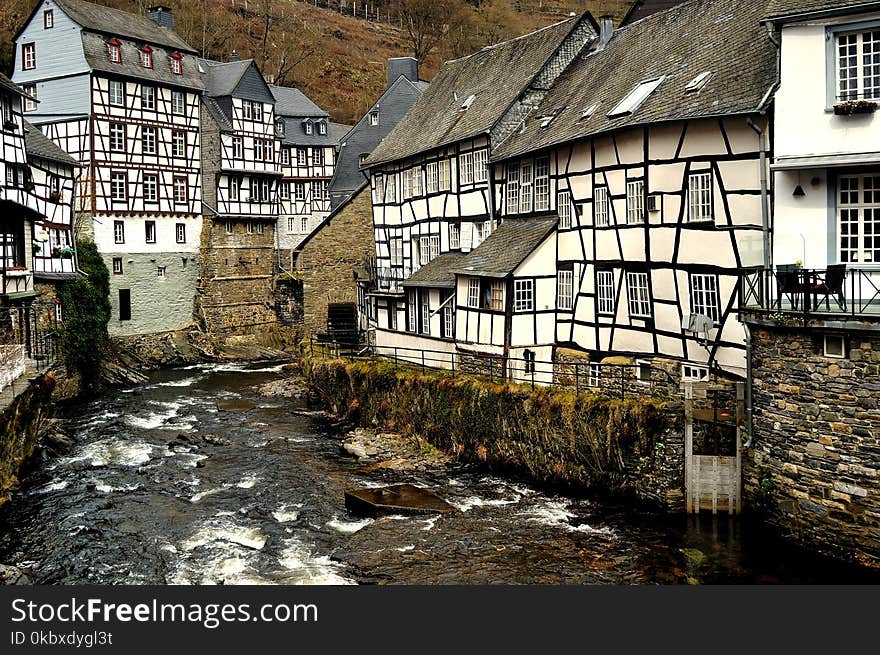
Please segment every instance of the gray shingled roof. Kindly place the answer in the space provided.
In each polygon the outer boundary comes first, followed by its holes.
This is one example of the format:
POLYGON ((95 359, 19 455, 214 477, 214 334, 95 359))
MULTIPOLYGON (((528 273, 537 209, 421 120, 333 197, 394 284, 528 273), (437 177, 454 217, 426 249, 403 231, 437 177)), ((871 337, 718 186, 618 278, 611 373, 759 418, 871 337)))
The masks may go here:
POLYGON ((455 271, 460 268, 462 262, 467 256, 459 252, 449 252, 438 256, 419 269, 403 282, 403 287, 455 288, 455 271))
POLYGON ((125 76, 150 80, 157 82, 199 90, 204 87, 198 72, 196 58, 190 55, 185 55, 182 60, 182 74, 178 75, 171 71, 170 55, 178 50, 172 49, 165 51, 158 47, 153 48, 153 69, 145 69, 141 63, 141 52, 142 42, 127 40, 123 37, 119 38, 121 45, 122 62, 110 62, 107 43, 109 39, 100 34, 84 31, 82 35, 84 54, 89 65, 94 70, 125 76))
POLYGON ((513 273, 516 269, 555 228, 558 219, 507 219, 482 243, 461 260, 454 272, 466 275, 500 278, 513 273))
POLYGON ((5 75, 2 73, 0 73, 0 87, 10 92, 20 96, 28 96, 21 87, 16 84, 5 75))
POLYGON ((819 11, 832 11, 842 9, 849 9, 864 6, 876 8, 880 6, 880 2, 863 0, 771 0, 766 12, 767 18, 779 18, 785 16, 802 14, 819 11))
POLYGON ((27 121, 24 121, 25 141, 26 152, 29 157, 34 157, 52 161, 71 166, 79 166, 78 162, 62 149, 48 138, 36 127, 27 121))
POLYGON ((322 109, 297 88, 280 86, 270 84, 269 87, 276 100, 276 104, 275 109, 276 115, 294 117, 329 117, 329 113, 322 109))
POLYGON ((506 42, 485 48, 473 54, 444 64, 427 89, 408 113, 363 165, 371 166, 409 157, 436 148, 485 133, 495 124, 526 89, 568 35, 584 17, 572 18, 506 42), (476 98, 466 111, 461 111, 461 105, 472 95, 476 98))
POLYGON ((632 23, 664 10, 671 8, 685 1, 686 0, 635 0, 620 25, 621 27, 632 23))
POLYGON ((218 97, 231 96, 247 70, 254 61, 250 59, 224 62, 202 59, 198 59, 198 64, 204 72, 201 75, 204 82, 206 93, 211 96, 218 97))
POLYGON ((768 0, 749 2, 738 0, 691 0, 676 7, 653 15, 617 31, 604 50, 580 58, 565 72, 519 131, 493 152, 493 160, 513 157, 566 142, 622 128, 658 122, 758 112, 777 79, 776 49, 760 21, 765 14, 768 0), (659 87, 631 114, 610 118, 606 115, 640 83, 665 75, 659 87), (685 93, 685 86, 700 74, 708 71, 712 74, 705 87, 697 93, 685 93), (544 129, 538 117, 556 113, 556 118, 544 129), (590 119, 581 119, 584 109, 598 103, 598 107, 590 119))
POLYGON ((221 131, 230 133, 234 131, 234 126, 230 119, 223 110, 214 98, 207 95, 202 95, 202 102, 204 107, 216 122, 221 131))
POLYGON ((81 0, 55 0, 58 6, 74 21, 82 27, 88 30, 121 38, 127 37, 135 40, 163 46, 176 50, 192 53, 196 51, 172 30, 161 28, 145 16, 103 6, 81 0))
POLYGON ((332 135, 334 139, 334 142, 338 144, 353 127, 352 125, 348 125, 334 122, 330 122, 330 130, 332 135))

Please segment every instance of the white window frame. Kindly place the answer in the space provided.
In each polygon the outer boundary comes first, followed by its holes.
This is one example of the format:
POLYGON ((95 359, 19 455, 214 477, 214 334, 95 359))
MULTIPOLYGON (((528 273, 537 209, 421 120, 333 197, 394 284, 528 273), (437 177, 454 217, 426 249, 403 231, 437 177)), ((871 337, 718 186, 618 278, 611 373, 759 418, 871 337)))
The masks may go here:
POLYGON ((688 175, 688 222, 713 222, 713 181, 711 171, 700 171, 688 175))
POLYGON ((468 308, 477 309, 479 308, 480 294, 480 279, 475 277, 470 277, 468 280, 468 289, 467 304, 468 308))
POLYGON ((591 388, 601 388, 602 368, 601 364, 595 363, 591 363, 588 365, 587 378, 587 385, 591 388))
POLYGON ((691 273, 689 283, 691 312, 709 317, 717 325, 720 321, 720 301, 717 274, 703 274, 691 273))
POLYGON ((535 303, 535 287, 534 280, 530 279, 514 279, 514 313, 522 313, 534 311, 535 303))
POLYGON ((520 194, 519 213, 530 213, 532 209, 534 186, 534 173, 531 161, 520 162, 520 183, 519 192, 520 194))
POLYGON ((37 95, 37 88, 35 84, 23 84, 22 89, 27 95, 24 99, 24 112, 30 112, 34 111, 38 108, 37 95))
POLYGON ((574 285, 574 273, 573 269, 561 269, 557 271, 557 309, 563 311, 571 311, 573 307, 574 285))
POLYGON ((837 232, 838 236, 837 251, 840 264, 880 264, 880 170, 865 175, 843 175, 837 178, 837 232), (867 248, 868 242, 873 242, 873 247, 867 248))
POLYGON ((176 243, 181 244, 186 242, 186 223, 177 223, 175 226, 175 231, 176 243))
POLYGON ((628 180, 626 186, 627 195, 626 204, 627 224, 644 224, 646 220, 644 192, 644 180, 628 180))
POLYGON ((610 226, 611 222, 609 195, 607 186, 597 186, 594 190, 594 223, 596 227, 605 227, 610 226))
POLYGON ((295 218, 293 217, 288 217, 287 220, 287 234, 293 234, 296 232, 295 229, 295 218))
POLYGON ((145 232, 145 243, 149 244, 153 244, 157 243, 157 224, 155 220, 147 220, 144 222, 145 232))
POLYGON ((51 8, 43 11, 43 21, 44 29, 52 29, 54 26, 54 12, 51 8))
POLYGON ((175 204, 187 204, 189 200, 188 183, 186 176, 174 176, 172 180, 173 194, 173 199, 175 204))
POLYGON ((864 30, 840 32, 835 35, 835 59, 834 64, 836 101, 858 100, 862 99, 871 100, 880 99, 880 26, 864 30))
POLYGON ((109 128, 109 147, 111 152, 125 152, 126 136, 126 128, 125 124, 117 122, 111 122, 109 128))
POLYGON ((457 223, 449 223, 449 250, 459 250, 461 247, 460 239, 461 231, 461 224, 457 223))
POLYGON ((399 236, 391 237, 389 241, 389 253, 390 265, 393 267, 399 267, 403 266, 404 257, 403 252, 403 238, 399 236))
POLYGON ((442 311, 442 332, 441 337, 449 339, 455 339, 455 308, 454 299, 450 298, 445 299, 442 311))
POLYGON ((846 359, 846 337, 842 334, 825 334, 823 337, 823 355, 826 357, 836 359, 846 359), (829 348, 829 342, 833 340, 839 344, 839 350, 836 348, 829 348))
POLYGON ((638 272, 628 271, 626 274, 628 301, 628 308, 630 317, 643 319, 651 317, 651 301, 649 287, 649 277, 647 272, 638 272))
POLYGON ((122 275, 124 271, 122 257, 114 257, 112 260, 112 273, 115 275, 122 275))
POLYGON ((439 192, 439 162, 430 162, 426 164, 426 193, 430 194, 439 192))
POLYGON ((476 183, 485 182, 489 179, 488 156, 488 149, 484 148, 473 152, 473 181, 476 183))
POLYGON ((128 185, 127 174, 124 172, 111 172, 110 181, 111 201, 123 202, 127 200, 128 196, 128 185))
POLYGON ((294 199, 297 201, 305 201, 307 196, 306 186, 305 182, 298 181, 294 183, 294 199))
POLYGON ((572 226, 572 208, 571 195, 569 191, 566 190, 557 192, 557 213, 559 217, 559 229, 570 229, 572 226))
POLYGON ((461 185, 469 185, 474 183, 474 152, 469 152, 463 153, 459 156, 459 181, 461 185))
POLYGON ((142 154, 147 155, 155 155, 157 152, 157 131, 155 127, 149 126, 144 126, 142 132, 141 138, 142 142, 142 154))
POLYGON ((114 229, 114 244, 125 244, 125 225, 124 221, 114 221, 113 227, 114 229))
POLYGON ((22 44, 22 70, 33 70, 36 66, 36 55, 35 42, 22 44))
POLYGON ((534 177, 534 212, 547 211, 550 207, 550 157, 540 157, 535 160, 534 177))
POLYGON ((144 177, 143 187, 144 191, 144 202, 158 202, 158 175, 154 173, 146 173, 144 177))
POLYGON ((596 295, 597 313, 604 315, 615 315, 615 292, 614 275, 613 271, 604 270, 596 271, 596 295))
POLYGON ((438 191, 451 191, 451 163, 449 159, 443 159, 438 162, 438 191))
POLYGON ((141 108, 145 111, 156 111, 156 87, 145 83, 141 88, 141 108))
POLYGON ((172 131, 172 157, 186 157, 186 139, 185 132, 178 130, 172 131))
POLYGON ((309 231, 309 218, 306 216, 300 218, 300 234, 308 235, 309 231))
POLYGON ((636 381, 640 384, 648 385, 652 383, 652 369, 651 362, 647 360, 636 360, 636 381))
POLYGON ((664 76, 643 81, 638 84, 616 105, 606 114, 610 118, 614 118, 634 113, 656 89, 663 82, 664 76))
POLYGON ((431 335, 431 328, 430 290, 422 289, 419 292, 419 301, 421 318, 420 333, 424 335, 431 335))
POLYGON ((506 192, 506 213, 513 214, 519 213, 519 192, 520 186, 519 182, 520 176, 519 162, 512 164, 508 164, 507 169, 506 192))
POLYGON ((407 296, 407 304, 408 332, 413 333, 418 333, 418 296, 416 290, 409 290, 407 296))
POLYGON ((243 119, 252 120, 253 116, 254 103, 249 100, 243 100, 241 105, 242 117, 243 119))
POLYGON ((172 114, 181 115, 185 114, 186 108, 185 94, 182 91, 172 90, 171 94, 172 106, 172 114))
POLYGON ((241 178, 232 175, 229 179, 229 191, 230 201, 240 201, 241 187, 242 182, 241 178))
POLYGON ((378 111, 371 111, 369 114, 369 121, 371 126, 375 126, 379 125, 379 115, 378 111))
POLYGON ((684 363, 681 366, 681 379, 684 381, 700 382, 709 379, 709 367, 692 364, 684 363))
POLYGON ((297 148, 297 167, 304 167, 308 166, 308 148, 297 148))

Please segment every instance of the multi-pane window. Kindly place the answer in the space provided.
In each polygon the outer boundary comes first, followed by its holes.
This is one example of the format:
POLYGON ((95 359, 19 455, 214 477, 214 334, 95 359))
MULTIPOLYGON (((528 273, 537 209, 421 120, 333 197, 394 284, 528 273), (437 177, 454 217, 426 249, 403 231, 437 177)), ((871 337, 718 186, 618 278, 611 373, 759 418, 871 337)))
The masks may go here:
POLYGON ((291 161, 290 154, 290 149, 285 147, 281 151, 281 164, 285 166, 289 166, 291 161))
POLYGON ((24 99, 24 111, 27 112, 35 111, 37 108, 37 88, 35 84, 27 84, 22 86, 23 91, 28 95, 24 99))
POLYGON ((184 157, 186 153, 186 144, 185 133, 182 131, 176 130, 172 132, 172 156, 177 157, 184 157))
POLYGON ((412 168, 405 170, 403 174, 404 178, 404 198, 410 198, 422 195, 422 172, 420 167, 417 166, 412 168))
POLYGON ((408 331, 414 333, 417 331, 417 323, 418 319, 417 310, 418 305, 417 300, 417 292, 412 290, 408 292, 407 303, 408 331))
POLYGON ((122 60, 121 50, 121 46, 120 42, 114 39, 110 41, 108 45, 109 57, 110 61, 114 63, 120 63, 122 60))
POLYGON ((601 376, 602 378, 601 364, 591 363, 588 367, 587 385, 592 388, 597 388, 601 386, 601 376))
POLYGON ((264 141, 261 139, 254 139, 254 157, 256 161, 264 161, 264 141))
POLYGON ((533 171, 531 162, 522 162, 520 165, 520 213, 532 212, 533 180, 533 171))
POLYGON ((156 243, 156 222, 149 220, 145 222, 145 239, 146 243, 156 243))
POLYGON ((302 182, 294 182, 294 196, 295 200, 300 201, 304 201, 306 197, 306 183, 302 182))
POLYGON ((455 321, 455 308, 453 296, 455 294, 449 294, 443 301, 442 317, 441 324, 442 332, 441 336, 444 338, 453 338, 455 329, 454 327, 455 321))
POLYGON ((527 280, 514 280, 514 312, 525 312, 534 310, 534 281, 529 279, 527 280))
POLYGON ((309 230, 309 221, 308 217, 300 217, 300 234, 308 234, 309 230))
POLYGON ((314 182, 313 187, 313 200, 329 200, 329 188, 328 184, 326 180, 319 180, 314 182))
POLYGON ((188 202, 188 191, 187 178, 184 176, 175 176, 173 179, 173 194, 175 203, 184 204, 188 202))
POLYGON ((323 121, 318 123, 318 128, 320 136, 321 135, 326 135, 327 133, 327 124, 323 121))
POLYGON ((506 187, 506 205, 508 214, 517 213, 519 209, 519 164, 508 164, 506 187))
POLYGON ((141 52, 141 62, 143 67, 149 69, 153 69, 153 57, 151 48, 149 46, 145 46, 141 52))
POLYGON ((535 179, 534 183, 535 197, 535 211, 547 211, 549 208, 549 192, 550 188, 549 175, 550 165, 548 157, 542 157, 535 160, 535 179))
POLYGON ((421 236, 419 239, 419 259, 420 265, 424 265, 428 263, 439 255, 440 247, 440 237, 437 235, 432 235, 430 236, 421 236))
POLYGON ((120 123, 110 123, 110 150, 117 152, 125 152, 125 126, 120 123))
POLYGON ((254 102, 247 100, 242 100, 242 119, 253 119, 253 114, 254 102))
POLYGON ((389 246, 390 262, 391 266, 403 266, 403 241, 402 237, 393 237, 390 239, 389 246))
POLYGON ((557 273, 557 308, 560 310, 571 310, 573 305, 573 270, 559 270, 557 273))
POLYGON ((250 221, 249 220, 246 224, 246 233, 249 234, 253 234, 254 232, 254 223, 250 221))
POLYGON ((397 174, 392 174, 387 176, 385 184, 385 201, 389 203, 395 203, 397 200, 397 181, 398 177, 397 174))
POLYGON ((439 188, 439 167, 438 162, 429 162, 426 166, 426 190, 429 194, 438 192, 439 188))
POLYGON ((371 126, 375 126, 379 125, 379 116, 378 112, 373 111, 375 112, 370 112, 369 116, 370 124, 371 126))
POLYGON ((290 182, 280 182, 279 189, 279 193, 281 200, 288 201, 290 198, 290 182))
POLYGON ((594 190, 594 216, 595 226, 600 227, 604 227, 610 225, 610 212, 608 192, 608 187, 596 187, 594 190))
POLYGON ((880 98, 880 30, 872 30, 867 32, 840 34, 837 39, 838 100, 874 99, 880 98))
POLYGON ((324 162, 324 152, 323 148, 312 148, 312 166, 323 166, 324 162))
POLYGON ((841 263, 880 263, 880 175, 866 175, 864 176, 841 176, 838 181, 838 227, 841 263))
POLYGON ((438 162, 438 191, 447 191, 451 190, 451 171, 450 169, 451 165, 450 160, 445 159, 438 162))
POLYGON ((642 223, 645 221, 644 200, 644 184, 643 180, 634 180, 627 183, 626 187, 627 193, 627 202, 626 206, 627 218, 627 223, 632 224, 642 223))
POLYGON ((287 217, 287 234, 295 234, 296 221, 294 217, 287 217))
POLYGON ((52 9, 43 11, 43 15, 44 29, 50 29, 54 27, 54 13, 52 9))
POLYGON ((141 103, 142 109, 152 111, 156 109, 156 87, 148 85, 143 85, 141 88, 141 103))
POLYGON ((421 322, 421 334, 430 334, 430 324, 431 314, 429 298, 429 290, 422 290, 420 294, 421 322))
POLYGON ((560 191, 557 195, 557 211, 559 218, 559 227, 562 229, 569 229, 572 225, 571 219, 572 213, 572 206, 570 194, 568 191, 560 191))
POLYGON ((691 174, 688 179, 688 219, 690 222, 709 221, 713 220, 712 211, 712 175, 709 171, 691 174))
POLYGON ((156 202, 158 199, 158 176, 155 174, 145 174, 143 184, 144 201, 149 202, 156 202))
MULTIPOLYGON (((124 221, 114 221, 114 243, 119 244, 125 243, 125 238, 124 221)), ((121 271, 121 259, 120 261, 120 273, 121 271)))
POLYGON ((468 287, 467 306, 470 308, 479 308, 480 294, 480 279, 473 277, 468 279, 468 287))
POLYGON ((473 182, 484 182, 488 180, 488 149, 482 149, 474 152, 473 155, 473 182))
POLYGON ((127 175, 123 172, 115 172, 111 174, 111 200, 116 201, 125 201, 127 198, 127 175))
POLYGON ((460 224, 456 223, 451 223, 449 226, 449 246, 450 250, 455 250, 460 249, 460 240, 461 228, 460 224))
POLYGON ((714 323, 718 323, 720 314, 719 309, 719 302, 717 277, 713 274, 691 274, 690 279, 690 291, 691 309, 693 313, 703 315, 712 319, 714 323))
POLYGON ((22 66, 23 70, 29 70, 34 69, 36 64, 35 45, 34 43, 22 44, 22 66))
POLYGON ((173 53, 171 56, 171 69, 173 74, 180 75, 182 74, 182 56, 178 53, 173 53))
POLYGON ((297 148, 297 167, 303 167, 307 166, 307 148, 297 148))
POLYGON ((459 158, 459 178, 461 184, 472 184, 475 179, 475 152, 463 153, 459 158))
POLYGON ((142 150, 143 154, 156 154, 157 149, 156 136, 157 135, 155 127, 148 127, 144 126, 142 133, 142 150))
POLYGON ((258 122, 262 122, 263 118, 263 104, 259 102, 253 102, 253 119, 258 122))
POLYGON ((226 221, 225 226, 225 231, 227 235, 232 234, 233 234, 234 228, 234 223, 231 221, 226 221))
POLYGON ((59 176, 53 174, 49 176, 49 184, 50 196, 60 196, 61 190, 61 181, 59 176))
POLYGON ((231 177, 229 180, 229 197, 231 201, 237 201, 240 199, 241 179, 237 177, 231 177))
POLYGON ((503 311, 503 303, 504 283, 501 281, 492 281, 489 286, 488 308, 495 311, 503 311))
POLYGON ((648 282, 648 274, 644 272, 627 272, 626 277, 627 281, 628 299, 628 304, 630 317, 651 317, 651 312, 648 282))
POLYGON ((121 257, 113 257, 112 262, 113 274, 118 275, 123 275, 123 262, 121 257))
POLYGON ((124 83, 116 80, 109 80, 109 104, 115 106, 124 106, 125 100, 124 83))
POLYGON ((175 114, 181 114, 181 115, 185 113, 185 96, 183 92, 179 91, 172 91, 171 97, 172 99, 172 113, 175 114))
POLYGON ((175 234, 177 243, 186 243, 186 225, 183 223, 177 223, 175 227, 175 234))
POLYGON ((165 278, 166 277, 167 267, 163 266, 159 266, 158 268, 157 266, 157 277, 161 278, 165 278))

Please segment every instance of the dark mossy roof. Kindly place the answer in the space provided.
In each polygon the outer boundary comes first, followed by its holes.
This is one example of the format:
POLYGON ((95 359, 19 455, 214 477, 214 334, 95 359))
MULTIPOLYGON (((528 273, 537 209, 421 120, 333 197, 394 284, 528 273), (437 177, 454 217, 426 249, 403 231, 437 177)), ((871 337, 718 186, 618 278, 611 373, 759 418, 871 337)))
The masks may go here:
POLYGON ((185 41, 171 29, 162 28, 145 16, 80 0, 54 0, 60 9, 75 22, 87 30, 121 38, 125 37, 186 52, 196 52, 185 41))
POLYGON ((466 256, 459 252, 449 252, 438 256, 415 272, 402 285, 408 287, 455 288, 455 270, 459 268, 463 260, 466 256))
POLYGON ((73 167, 80 166, 78 162, 41 132, 38 128, 24 120, 25 142, 26 152, 29 157, 34 157, 52 161, 73 167))
POLYGON ((774 19, 818 12, 835 12, 839 10, 851 10, 863 7, 867 9, 875 9, 880 8, 880 2, 864 0, 771 0, 767 9, 766 17, 774 19))
POLYGON ((496 277, 505 277, 513 272, 547 237, 555 229, 557 218, 544 219, 507 219, 475 249, 463 257, 455 270, 456 273, 473 276, 496 277))
POLYGON ((768 0, 745 2, 740 0, 691 0, 617 30, 605 48, 579 58, 562 75, 521 129, 495 150, 493 159, 504 159, 586 137, 623 128, 660 122, 752 113, 761 110, 777 80, 776 49, 760 20, 765 16, 768 0), (641 83, 663 77, 662 82, 632 113, 611 117, 606 115, 641 83), (711 75, 702 89, 694 93, 684 92, 687 85, 699 75, 707 72, 711 75), (556 115, 547 126, 539 117, 556 115), (582 118, 586 109, 596 106, 589 118, 582 118))

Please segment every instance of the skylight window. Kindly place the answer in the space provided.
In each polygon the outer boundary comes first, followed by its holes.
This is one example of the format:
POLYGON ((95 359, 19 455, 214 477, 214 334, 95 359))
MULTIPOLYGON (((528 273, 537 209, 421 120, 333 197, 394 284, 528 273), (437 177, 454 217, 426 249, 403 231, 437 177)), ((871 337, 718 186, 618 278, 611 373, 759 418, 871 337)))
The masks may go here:
POLYGON ((475 100, 475 95, 471 94, 473 95, 468 96, 466 100, 462 104, 459 110, 463 112, 468 110, 475 100))
POLYGON ((709 70, 701 73, 689 82, 685 88, 685 93, 696 93, 702 90, 708 82, 712 74, 709 70))
POLYGON ((633 114, 660 85, 665 77, 660 77, 655 79, 641 82, 606 115, 611 118, 633 114))
POLYGON ((583 110, 579 120, 589 120, 595 113, 599 107, 599 103, 596 103, 583 110))

